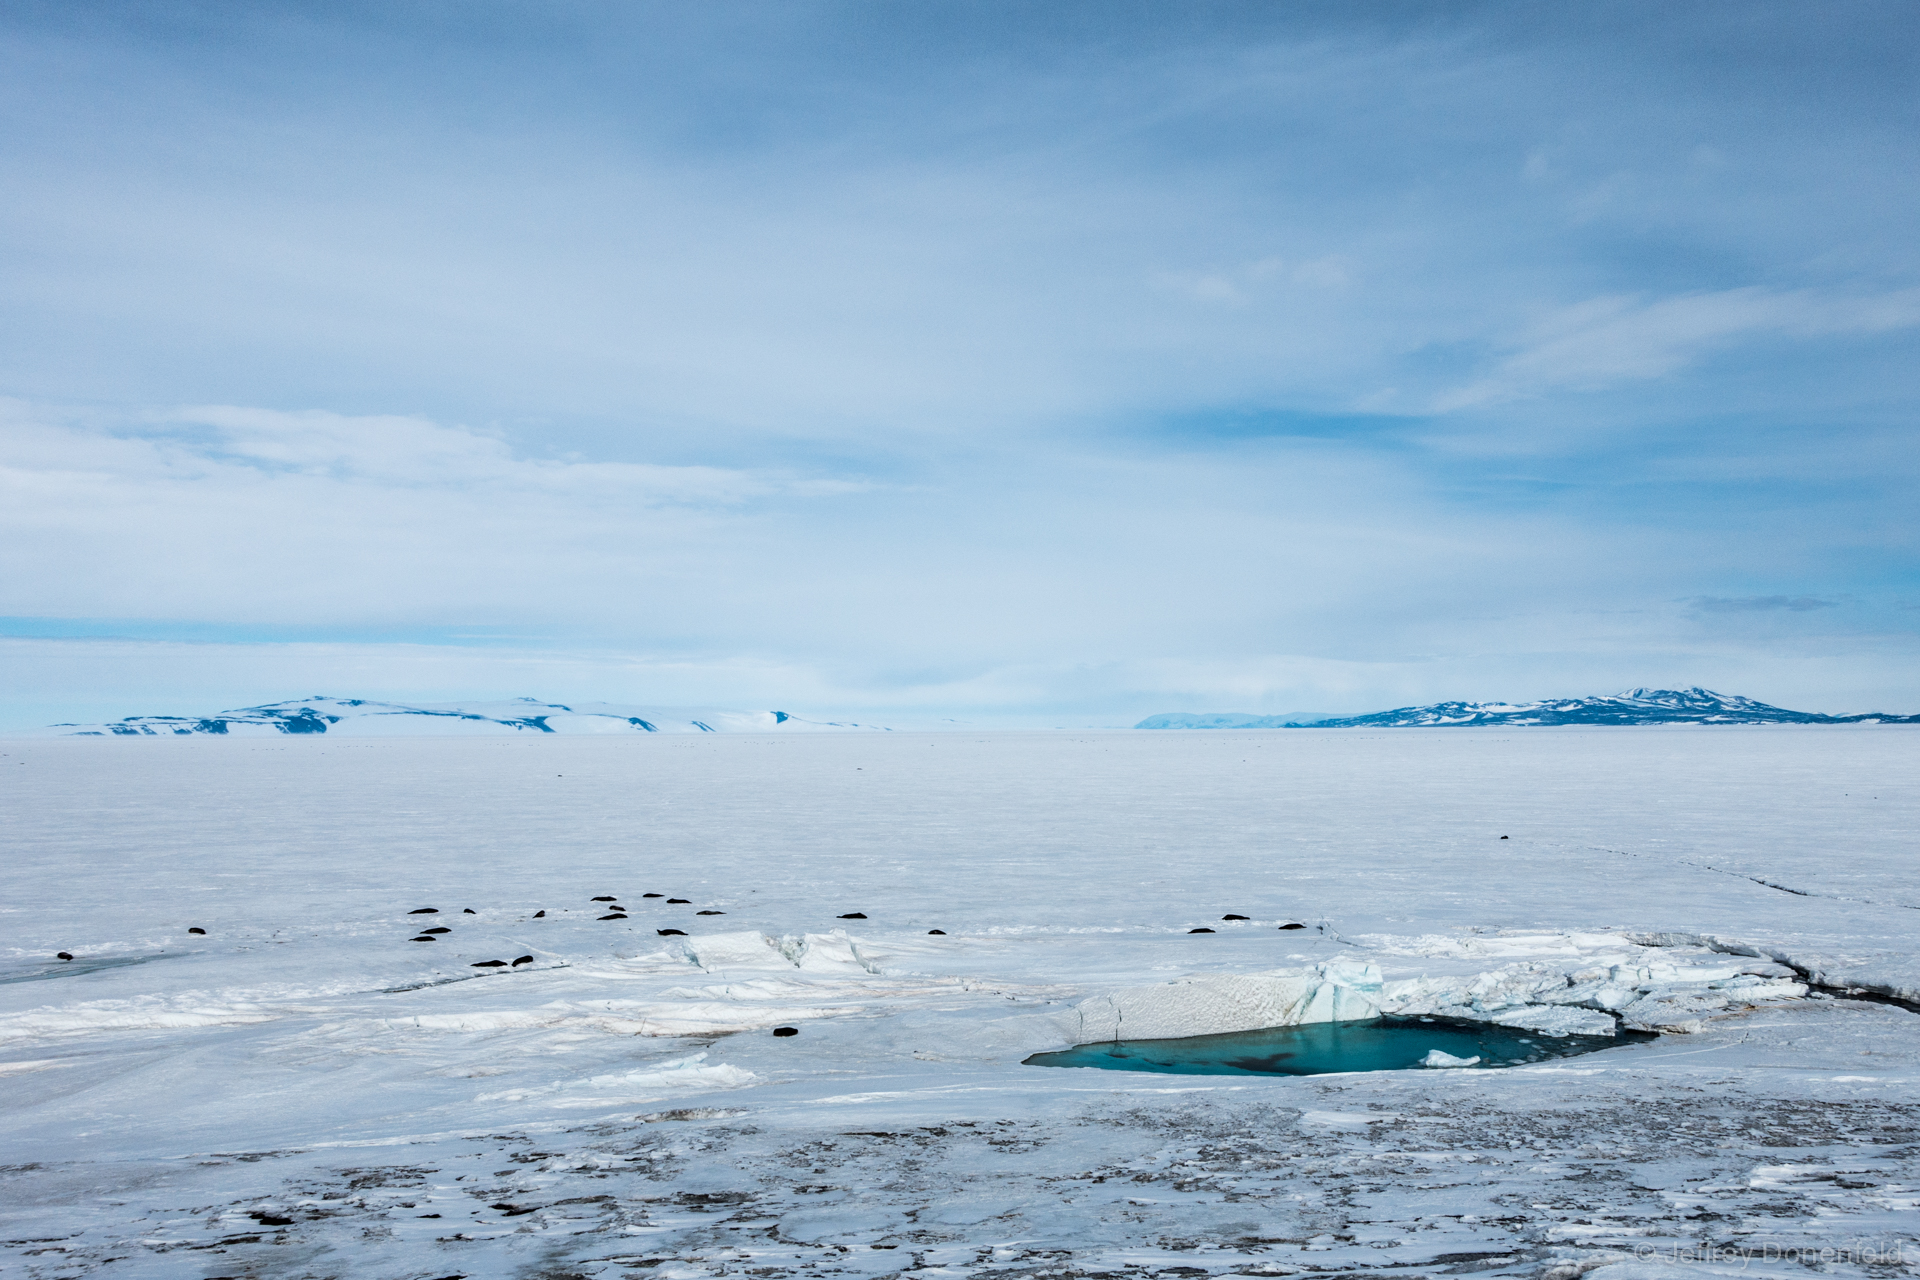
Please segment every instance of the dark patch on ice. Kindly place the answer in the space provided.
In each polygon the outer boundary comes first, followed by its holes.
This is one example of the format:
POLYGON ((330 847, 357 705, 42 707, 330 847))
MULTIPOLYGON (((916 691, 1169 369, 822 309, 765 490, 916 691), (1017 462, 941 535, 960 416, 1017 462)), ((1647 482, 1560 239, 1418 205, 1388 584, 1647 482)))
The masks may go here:
POLYGON ((1823 992, 1837 998, 1900 1008, 1911 1013, 1920 1013, 1920 1003, 1867 988, 1828 985, 1813 981, 1803 976, 1812 990, 1823 992))
POLYGON ((164 952, 144 955, 101 957, 79 957, 70 952, 60 951, 53 958, 57 963, 36 968, 30 972, 14 973, 0 978, 0 985, 49 979, 78 977, 95 972, 142 964, 173 957, 164 952))
POLYGON ((799 1034, 798 1028, 787 1026, 781 1026, 773 1029, 772 1034, 777 1037, 788 1037, 795 1036, 799 1034))
POLYGON ((256 1210, 248 1213, 247 1215, 261 1225, 274 1227, 294 1225, 295 1219, 256 1210))
POLYGON ((682 930, 670 928, 656 930, 658 936, 687 936, 682 930))
MULTIPOLYGON (((490 972, 452 976, 378 989, 381 994, 401 994, 456 983, 477 980, 494 975, 490 972)), ((563 963, 548 966, 548 970, 571 967, 563 963)))
POLYGON ((854 912, 840 915, 836 918, 843 919, 867 919, 866 913, 861 912, 854 912))
MULTIPOLYGON (((1890 900, 1853 897, 1848 895, 1796 889, 1764 878, 1739 871, 1724 869, 1684 859, 1674 859, 1677 864, 1717 874, 1732 876, 1778 891, 1797 896, 1895 907, 1910 910, 1920 910, 1920 905, 1890 900)), ((1644 856, 1629 851, 1602 847, 1602 851, 1630 857, 1644 856)))
POLYGON ((518 1216, 536 1212, 539 1206, 520 1207, 505 1203, 492 1204, 490 1207, 501 1212, 506 1216, 518 1216))

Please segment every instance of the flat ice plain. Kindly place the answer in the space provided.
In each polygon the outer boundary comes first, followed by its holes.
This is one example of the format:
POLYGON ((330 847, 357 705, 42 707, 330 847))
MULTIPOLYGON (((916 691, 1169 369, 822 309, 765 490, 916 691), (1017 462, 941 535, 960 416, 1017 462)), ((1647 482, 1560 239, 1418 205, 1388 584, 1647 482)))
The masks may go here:
POLYGON ((1920 1261, 1920 1013, 1818 991, 1793 977, 1920 998, 1920 729, 1775 727, 472 739, 0 740, 0 1081, 4 1081, 1 1276, 497 1277, 1283 1275, 1577 1277, 1900 1275, 1920 1261), (1188 979, 1320 966, 1374 968, 1397 999, 1539 1010, 1585 982, 1695 1030, 1538 1066, 1247 1080, 1024 1067, 1114 993, 1188 979), (630 918, 603 922, 593 896, 614 894, 630 918), (422 922, 450 928, 433 944, 408 942, 422 922), (524 955, 535 963, 499 972, 469 966, 524 955))

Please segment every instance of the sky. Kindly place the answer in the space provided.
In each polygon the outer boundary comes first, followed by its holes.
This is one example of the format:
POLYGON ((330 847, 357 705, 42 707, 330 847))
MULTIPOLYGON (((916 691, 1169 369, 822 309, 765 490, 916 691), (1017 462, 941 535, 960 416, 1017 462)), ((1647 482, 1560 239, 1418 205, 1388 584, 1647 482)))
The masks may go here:
POLYGON ((424 701, 508 697, 771 708, 916 723, 1120 725, 1163 711, 1357 712, 1452 698, 1517 699, 1699 684, 1806 710, 1920 712, 1920 127, 1920 33, 1908 1, 1583 4, 918 0, 914 2, 12 2, 0 17, 0 728, 147 713, 197 713, 314 694, 424 701))

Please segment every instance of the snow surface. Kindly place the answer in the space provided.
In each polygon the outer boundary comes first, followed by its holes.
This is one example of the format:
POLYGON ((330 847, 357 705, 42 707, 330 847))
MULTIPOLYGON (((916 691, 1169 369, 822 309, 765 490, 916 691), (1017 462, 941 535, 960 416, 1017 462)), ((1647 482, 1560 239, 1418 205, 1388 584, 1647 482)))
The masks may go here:
POLYGON ((1914 912, 1920 909, 1920 732, 1792 726, 1731 735, 1714 729, 965 735, 16 739, 0 742, 0 829, 7 833, 0 958, 0 1079, 5 1081, 2 1269, 21 1276, 441 1276, 1461 1274, 1635 1280, 1700 1273, 1893 1275, 1920 1258, 1920 1015, 1848 991, 1920 1000, 1914 912), (1021 1067, 1026 1054, 1071 1045, 1089 1024, 1228 1030, 1237 1019, 1373 1009, 1483 1018, 1552 1034, 1633 1024, 1672 1033, 1552 1064, 1250 1080, 1021 1067))

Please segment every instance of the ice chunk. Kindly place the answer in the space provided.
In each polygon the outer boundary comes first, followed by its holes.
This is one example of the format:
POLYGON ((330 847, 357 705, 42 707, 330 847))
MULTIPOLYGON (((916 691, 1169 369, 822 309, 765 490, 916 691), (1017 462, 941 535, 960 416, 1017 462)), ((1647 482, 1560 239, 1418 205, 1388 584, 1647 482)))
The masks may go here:
POLYGON ((782 953, 777 942, 757 930, 690 937, 681 944, 692 961, 705 969, 746 967, 757 968, 789 968, 792 964, 782 953))
POLYGON ((1304 969, 1229 976, 1208 976, 1155 986, 1125 988, 1078 1005, 1075 1029, 1069 1033, 1082 1043, 1110 1039, 1157 1039, 1259 1029, 1269 1027, 1365 1019, 1380 1016, 1381 972, 1373 965, 1339 961, 1304 969))
POLYGON ((1763 1001, 1803 998, 1809 990, 1804 984, 1786 980, 1746 976, 1706 984, 1694 983, 1651 987, 1639 998, 1619 1011, 1626 1025, 1639 1029, 1672 1032, 1696 1032, 1702 1029, 1705 1018, 1749 1008, 1763 1001))
POLYGON ((1616 1035, 1616 1022, 1612 1015, 1602 1011, 1563 1005, 1529 1006, 1503 1011, 1492 1016, 1489 1020, 1499 1025, 1536 1031, 1555 1036, 1575 1035, 1610 1036, 1616 1035))
POLYGON ((1639 994, 1634 988, 1602 980, 1579 983, 1545 998, 1550 1004, 1581 1005, 1591 1009, 1611 1011, 1617 1010, 1636 1000, 1639 994))
POLYGON ((1471 1067, 1480 1063, 1482 1059, 1478 1056, 1463 1058, 1449 1054, 1439 1049, 1431 1049, 1421 1060, 1419 1066, 1431 1068, 1458 1068, 1471 1067))

